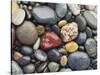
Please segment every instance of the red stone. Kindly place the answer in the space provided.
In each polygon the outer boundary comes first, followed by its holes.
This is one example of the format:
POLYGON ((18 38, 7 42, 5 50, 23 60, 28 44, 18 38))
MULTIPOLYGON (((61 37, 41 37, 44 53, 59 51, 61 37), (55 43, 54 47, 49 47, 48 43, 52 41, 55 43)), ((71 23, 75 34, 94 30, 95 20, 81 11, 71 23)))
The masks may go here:
POLYGON ((42 49, 47 49, 56 47, 60 45, 61 45, 61 39, 53 32, 52 32, 48 31, 50 32, 45 32, 41 39, 40 46, 42 49))

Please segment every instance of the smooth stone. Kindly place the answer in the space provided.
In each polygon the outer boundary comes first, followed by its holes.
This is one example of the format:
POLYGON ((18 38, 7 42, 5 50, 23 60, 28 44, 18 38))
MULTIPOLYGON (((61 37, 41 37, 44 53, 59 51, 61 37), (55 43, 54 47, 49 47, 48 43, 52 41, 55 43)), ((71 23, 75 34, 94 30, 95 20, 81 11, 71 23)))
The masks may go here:
POLYGON ((32 22, 28 21, 25 21, 21 26, 16 29, 16 35, 19 41, 23 44, 27 45, 31 45, 36 42, 36 41, 38 37, 37 30, 36 32, 35 26, 32 22), (34 35, 35 35, 35 36, 34 37, 34 35))
POLYGON ((53 32, 54 32, 59 35, 60 33, 60 29, 57 25, 53 25, 51 28, 53 32))
POLYGON ((53 32, 49 31, 47 31, 47 33, 46 31, 42 37, 41 36, 40 48, 45 50, 56 47, 60 45, 61 45, 62 42, 58 35, 53 32))
POLYGON ((61 67, 62 66, 66 66, 66 65, 68 61, 67 56, 63 55, 60 60, 61 67))
POLYGON ((66 51, 71 53, 77 51, 79 46, 78 45, 76 42, 72 41, 67 43, 66 42, 65 47, 66 51))
POLYGON ((73 40, 77 37, 78 33, 78 27, 77 23, 73 22, 69 23, 61 28, 61 32, 59 33, 61 33, 61 37, 63 41, 64 42, 68 42, 73 40))
POLYGON ((79 32, 80 31, 84 31, 86 27, 87 23, 84 17, 80 15, 76 17, 75 20, 78 25, 79 32))
POLYGON ((93 35, 97 35, 97 30, 93 30, 91 31, 93 35))
POLYGON ((88 26, 86 29, 87 38, 91 38, 92 36, 92 31, 88 26))
POLYGON ((86 32, 80 32, 76 40, 77 43, 81 45, 84 44, 87 38, 87 36, 86 32))
POLYGON ((35 70, 35 65, 33 64, 29 64, 23 67, 23 69, 24 73, 27 74, 33 73, 35 70))
POLYGON ((60 61, 61 55, 57 49, 53 49, 49 51, 48 54, 48 58, 50 61, 59 62, 60 61))
POLYGON ((97 20, 96 13, 95 13, 92 11, 85 11, 83 14, 83 15, 85 18, 88 24, 88 26, 92 28, 93 29, 97 29, 97 20))
POLYGON ((38 50, 40 49, 36 50, 35 51, 34 55, 36 58, 37 59, 41 61, 46 61, 47 59, 47 54, 42 50, 38 50))
POLYGON ((11 71, 12 69, 12 75, 14 75, 17 74, 15 75, 19 74, 23 74, 23 72, 20 66, 14 61, 12 61, 11 66, 12 64, 11 68, 12 66, 11 71))
POLYGON ((78 4, 68 4, 68 6, 73 15, 75 15, 75 16, 80 14, 80 8, 78 4))
POLYGON ((60 48, 58 49, 59 53, 60 53, 64 55, 68 55, 68 53, 65 48, 60 48))
POLYGON ((79 50, 81 51, 85 51, 85 50, 84 46, 79 46, 79 50))
POLYGON ((85 47, 86 51, 90 57, 96 57, 97 53, 97 45, 96 47, 97 44, 95 40, 91 38, 88 38, 85 43, 85 47))
POLYGON ((15 35, 16 31, 15 33, 15 28, 12 24, 11 32, 12 38, 12 47, 15 41, 15 39, 16 37, 15 38, 16 33, 15 35))
POLYGON ((51 73, 52 72, 57 72, 59 69, 59 64, 55 62, 50 62, 48 65, 48 67, 51 73))
POLYGON ((46 68, 47 64, 47 62, 45 62, 41 64, 37 67, 37 72, 41 72, 46 68))
POLYGON ((22 1, 23 4, 29 4, 29 1, 22 1))
POLYGON ((33 49, 31 47, 27 46, 22 46, 21 49, 21 53, 25 55, 32 55, 33 51, 33 49))
POLYGON ((32 14, 35 19, 36 19, 38 23, 48 24, 53 25, 57 22, 57 18, 56 14, 53 9, 47 6, 37 6, 39 7, 34 7, 32 10, 32 14))
POLYGON ((93 10, 97 7, 94 5, 85 5, 85 8, 89 10, 93 10))
POLYGON ((69 68, 62 68, 61 67, 60 72, 68 72, 73 71, 69 68))
POLYGON ((97 36, 94 36, 94 39, 97 43, 97 36))
POLYGON ((33 49, 36 50, 39 48, 40 44, 40 38, 38 38, 36 42, 33 46, 33 49))
POLYGON ((60 28, 67 24, 67 21, 66 20, 62 20, 58 22, 58 25, 60 28))
POLYGON ((20 26, 18 25, 22 24, 23 20, 24 22, 25 16, 26 15, 24 10, 22 9, 17 9, 12 15, 12 23, 17 26, 20 26))
POLYGON ((66 20, 69 21, 70 21, 72 17, 72 13, 68 10, 67 14, 65 16, 66 20))
POLYGON ((19 52, 15 51, 17 52, 14 52, 13 57, 15 61, 17 61, 23 57, 23 55, 19 52))
POLYGON ((29 56, 23 56, 22 58, 18 60, 18 64, 20 64, 22 66, 26 65, 30 63, 31 59, 29 56))
POLYGON ((43 25, 39 25, 35 27, 37 28, 36 29, 38 33, 38 35, 42 35, 45 31, 45 29, 43 25))
POLYGON ((58 17, 62 18, 66 15, 67 11, 67 5, 63 3, 61 4, 56 4, 56 9, 55 10, 57 14, 58 17))
POLYGON ((90 59, 86 53, 84 52, 79 51, 75 52, 69 55, 68 60, 68 65, 72 68, 70 69, 77 70, 84 70, 88 68, 90 64, 90 59))

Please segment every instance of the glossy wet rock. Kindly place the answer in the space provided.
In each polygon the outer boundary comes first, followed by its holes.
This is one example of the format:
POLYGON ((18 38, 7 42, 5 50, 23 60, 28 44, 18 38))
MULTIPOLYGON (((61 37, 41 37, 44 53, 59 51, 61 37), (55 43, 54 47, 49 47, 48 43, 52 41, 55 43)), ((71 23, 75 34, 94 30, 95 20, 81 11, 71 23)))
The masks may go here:
POLYGON ((36 50, 39 48, 40 44, 40 39, 39 37, 33 46, 33 49, 36 50))
POLYGON ((88 27, 87 26, 86 31, 87 37, 90 38, 92 37, 92 30, 88 27))
POLYGON ((58 26, 61 27, 62 27, 67 24, 67 21, 66 20, 62 20, 58 22, 58 26))

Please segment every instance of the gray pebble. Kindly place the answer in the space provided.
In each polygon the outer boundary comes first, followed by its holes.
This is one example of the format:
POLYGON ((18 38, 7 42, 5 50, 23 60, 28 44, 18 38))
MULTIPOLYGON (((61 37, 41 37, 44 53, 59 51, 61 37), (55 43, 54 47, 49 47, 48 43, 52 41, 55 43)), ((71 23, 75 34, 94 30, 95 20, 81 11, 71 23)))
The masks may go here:
POLYGON ((66 72, 73 71, 69 68, 64 68, 60 69, 60 72, 66 72))
POLYGON ((91 38, 92 36, 92 31, 88 26, 86 29, 87 38, 91 38))
POLYGON ((59 35, 60 33, 60 29, 57 25, 53 25, 51 28, 53 32, 54 32, 59 35))

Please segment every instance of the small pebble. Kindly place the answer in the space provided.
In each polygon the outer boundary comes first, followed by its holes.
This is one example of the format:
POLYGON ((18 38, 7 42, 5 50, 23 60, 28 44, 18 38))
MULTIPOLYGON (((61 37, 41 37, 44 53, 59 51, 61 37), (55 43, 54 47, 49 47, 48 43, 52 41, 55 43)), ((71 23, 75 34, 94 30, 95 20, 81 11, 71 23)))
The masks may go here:
POLYGON ((68 53, 65 48, 59 48, 58 50, 61 54, 66 55, 68 55, 68 53))
POLYGON ((51 28, 53 32, 54 32, 59 35, 60 33, 60 29, 57 25, 53 25, 51 28))
POLYGON ((85 49, 84 46, 79 46, 79 50, 82 51, 86 50, 85 49))
POLYGON ((70 53, 77 51, 78 49, 78 44, 76 42, 72 41, 70 42, 66 44, 65 43, 65 48, 67 52, 72 52, 70 53))
POLYGON ((33 46, 33 49, 36 50, 39 48, 40 44, 40 38, 38 38, 36 42, 33 46))
POLYGON ((97 35, 97 30, 93 30, 91 31, 93 35, 97 35))
POLYGON ((66 20, 62 20, 58 22, 58 26, 61 27, 62 27, 67 24, 67 21, 66 20))
POLYGON ((89 10, 94 10, 96 8, 95 5, 85 5, 85 8, 89 10))
POLYGON ((88 27, 87 26, 86 31, 87 37, 90 38, 92 37, 92 30, 88 27))
POLYGON ((15 37, 16 39, 15 35, 16 31, 15 33, 15 28, 12 24, 11 32, 12 36, 12 47, 15 41, 15 37))
POLYGON ((64 68, 60 69, 60 72, 68 72, 73 71, 69 68, 64 68))
POLYGON ((63 55, 60 60, 61 67, 62 66, 66 66, 68 60, 66 56, 64 55, 63 55))

